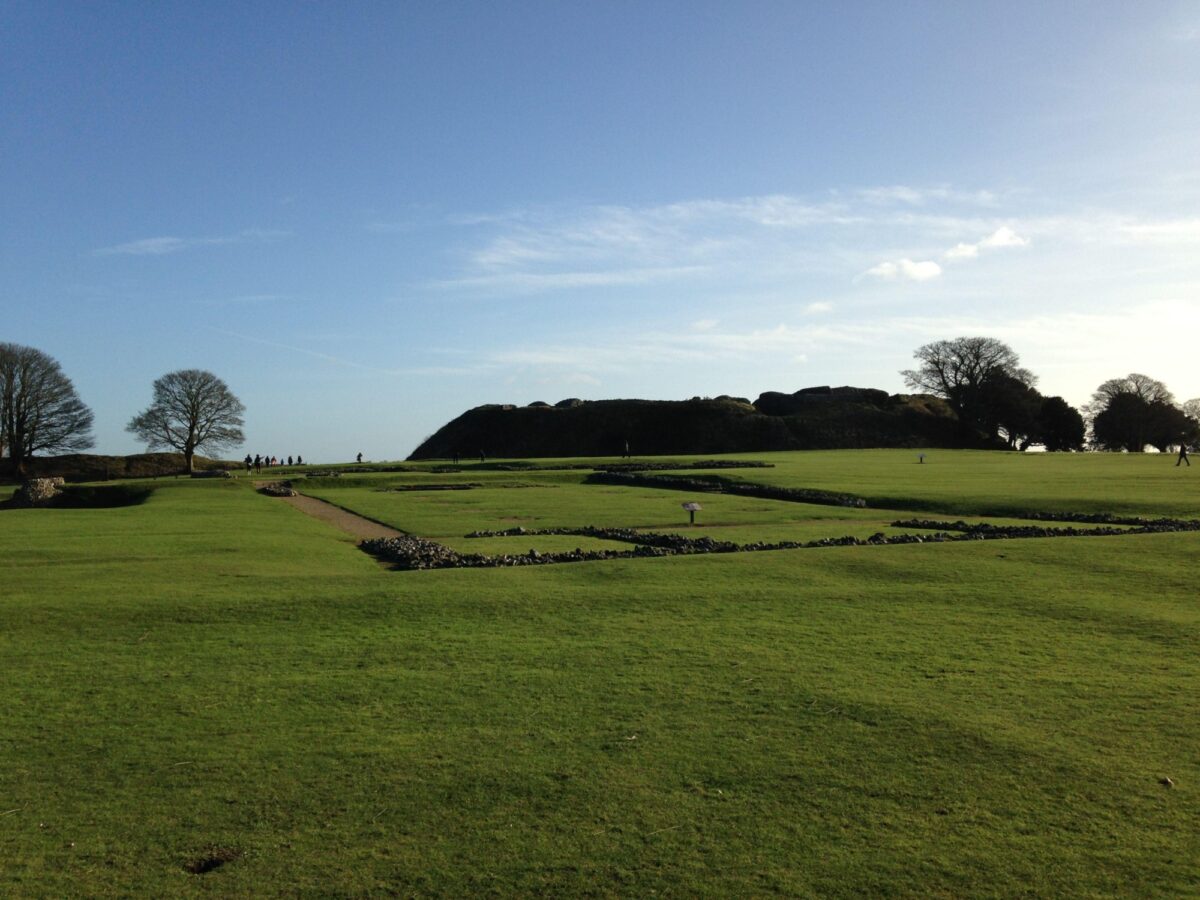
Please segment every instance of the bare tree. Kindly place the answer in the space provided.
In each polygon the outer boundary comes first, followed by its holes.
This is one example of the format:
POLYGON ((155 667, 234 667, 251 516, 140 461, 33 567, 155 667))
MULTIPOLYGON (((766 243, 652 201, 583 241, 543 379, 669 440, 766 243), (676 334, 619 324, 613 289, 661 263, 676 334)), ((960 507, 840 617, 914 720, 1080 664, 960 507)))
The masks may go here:
POLYGON ((1143 374, 1131 373, 1123 377, 1110 379, 1101 384, 1092 395, 1092 399, 1084 408, 1087 413, 1093 417, 1106 409, 1113 399, 1119 395, 1131 395, 1146 403, 1160 402, 1167 404, 1175 404, 1174 396, 1164 383, 1143 374))
POLYGON ((211 453, 244 443, 243 424, 244 406, 221 379, 206 370, 187 369, 169 373, 154 381, 152 405, 129 422, 126 429, 148 444, 149 449, 173 449, 182 453, 187 471, 191 472, 196 451, 203 448, 211 453))
POLYGON ((14 468, 20 472, 26 461, 38 453, 77 452, 94 446, 91 431, 94 418, 92 412, 79 398, 72 383, 55 359, 37 349, 11 343, 0 343, 0 453, 7 452, 14 468))
POLYGON ((1200 398, 1193 398, 1181 404, 1181 408, 1188 417, 1200 424, 1200 398))
POLYGON ((941 397, 947 401, 964 423, 994 436, 996 430, 987 390, 988 384, 998 382, 1001 375, 1032 390, 1037 378, 1028 370, 1021 367, 1019 357, 1013 349, 998 339, 987 337, 961 337, 953 340, 942 340, 922 346, 913 353, 920 367, 900 372, 907 386, 911 389, 941 397))

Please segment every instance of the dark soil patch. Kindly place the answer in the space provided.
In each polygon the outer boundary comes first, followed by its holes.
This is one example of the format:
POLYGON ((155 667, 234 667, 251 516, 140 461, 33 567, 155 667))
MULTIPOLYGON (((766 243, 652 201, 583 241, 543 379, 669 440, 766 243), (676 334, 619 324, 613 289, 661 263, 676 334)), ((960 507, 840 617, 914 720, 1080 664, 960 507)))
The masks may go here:
POLYGON ((241 856, 241 851, 235 848, 219 847, 211 847, 201 855, 184 864, 184 869, 193 875, 203 875, 237 859, 241 856))

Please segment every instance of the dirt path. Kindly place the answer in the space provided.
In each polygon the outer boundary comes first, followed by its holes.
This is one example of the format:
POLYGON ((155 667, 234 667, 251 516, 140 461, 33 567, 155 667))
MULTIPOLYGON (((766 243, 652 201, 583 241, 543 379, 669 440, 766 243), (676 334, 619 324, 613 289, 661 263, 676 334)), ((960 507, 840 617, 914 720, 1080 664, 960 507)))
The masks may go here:
POLYGON ((402 536, 402 532, 345 510, 321 500, 302 495, 280 499, 307 514, 323 521, 361 540, 372 538, 402 536))

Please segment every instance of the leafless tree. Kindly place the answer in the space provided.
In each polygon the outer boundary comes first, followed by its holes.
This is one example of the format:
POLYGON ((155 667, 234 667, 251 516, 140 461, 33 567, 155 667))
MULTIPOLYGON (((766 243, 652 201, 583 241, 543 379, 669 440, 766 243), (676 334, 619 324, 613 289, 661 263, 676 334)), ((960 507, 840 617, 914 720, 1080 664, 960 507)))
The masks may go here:
POLYGON ((991 337, 962 337, 951 340, 943 340, 924 345, 913 353, 920 367, 900 372, 910 389, 943 397, 965 423, 985 431, 991 431, 989 405, 985 392, 989 381, 994 382, 1002 375, 1032 389, 1038 379, 1028 370, 1021 367, 1018 354, 1004 342, 991 337))
POLYGON ((0 454, 7 453, 13 467, 19 472, 36 453, 54 453, 77 452, 94 446, 91 431, 94 418, 92 412, 80 399, 72 383, 55 359, 37 349, 12 343, 0 343, 0 454))
POLYGON ((173 449, 182 453, 187 471, 192 471, 195 452, 202 449, 212 452, 243 444, 244 406, 221 379, 208 371, 189 369, 169 373, 154 381, 152 405, 129 422, 126 429, 144 441, 150 449, 173 449))
POLYGON ((1123 377, 1110 379, 1101 384, 1093 394, 1091 402, 1085 406, 1085 411, 1093 416, 1103 411, 1116 396, 1129 394, 1147 403, 1159 402, 1174 405, 1175 401, 1174 396, 1164 383, 1143 374, 1132 373, 1123 377))

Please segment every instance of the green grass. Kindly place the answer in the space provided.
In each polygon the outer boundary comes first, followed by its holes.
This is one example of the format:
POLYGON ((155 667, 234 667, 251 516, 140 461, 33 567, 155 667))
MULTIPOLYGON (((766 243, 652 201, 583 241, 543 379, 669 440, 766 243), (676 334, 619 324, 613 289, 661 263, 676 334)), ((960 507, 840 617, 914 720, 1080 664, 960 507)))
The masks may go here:
MULTIPOLYGON (((0 893, 9 896, 515 895, 1178 896, 1200 893, 1199 792, 1200 617, 1194 577, 1200 534, 834 549, 605 562, 517 569, 392 573, 378 566, 342 534, 240 484, 163 481, 143 506, 99 510, 0 510, 0 723, 0 893), (184 867, 214 847, 236 849, 237 858, 203 876, 184 867)), ((1148 514, 1194 512, 1186 472, 1167 486, 1145 458, 992 456, 938 451, 915 476, 891 453, 780 454, 777 469, 730 472, 751 480, 844 490, 970 513, 990 508, 1101 508, 1148 514)), ((679 526, 681 493, 581 486, 578 473, 520 474, 538 487, 407 494, 374 492, 391 474, 319 490, 336 500, 437 538, 489 527, 597 524, 679 526)), ((881 513, 705 495, 711 534, 876 526, 881 513)), ((465 549, 511 539, 458 542, 465 549)))
POLYGON ((926 450, 926 464, 918 464, 916 450, 863 450, 859 451, 817 451, 806 453, 755 454, 747 457, 774 463, 774 468, 733 470, 718 473, 727 477, 765 484, 811 487, 859 494, 874 506, 913 509, 934 509, 966 513, 1011 514, 1032 511, 1105 512, 1124 514, 1154 513, 1163 515, 1200 516, 1200 470, 1194 475, 1186 468, 1176 468, 1172 454, 1080 454, 926 450))

